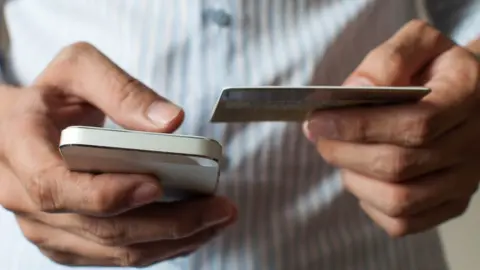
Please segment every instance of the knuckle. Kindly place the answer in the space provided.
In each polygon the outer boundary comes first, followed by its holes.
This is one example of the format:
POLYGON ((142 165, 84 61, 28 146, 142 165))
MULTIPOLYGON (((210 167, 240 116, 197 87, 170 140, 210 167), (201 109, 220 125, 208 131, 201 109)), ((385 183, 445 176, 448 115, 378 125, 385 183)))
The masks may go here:
POLYGON ((437 45, 442 45, 448 47, 453 44, 450 39, 449 39, 440 31, 433 26, 428 22, 424 20, 418 19, 413 19, 404 26, 403 31, 410 33, 413 33, 416 38, 419 39, 429 40, 433 44, 437 45))
POLYGON ((180 230, 180 226, 171 224, 173 225, 169 225, 167 229, 164 231, 166 231, 165 236, 166 239, 178 239, 182 237, 183 233, 181 232, 182 230, 181 228, 180 230))
POLYGON ((383 151, 379 151, 375 157, 372 163, 371 169, 374 174, 389 182, 393 182, 402 180, 407 173, 410 167, 410 156, 408 150, 400 148, 394 147, 389 147, 383 151))
POLYGON ((411 227, 408 220, 402 219, 398 219, 394 221, 390 224, 390 225, 385 228, 384 228, 390 237, 397 238, 405 236, 409 234, 410 232, 410 227, 411 227))
POLYGON ((49 89, 55 88, 62 89, 62 91, 72 88, 75 81, 71 79, 78 74, 84 72, 86 68, 92 65, 92 59, 93 61, 97 58, 95 56, 100 52, 92 45, 85 42, 78 42, 62 48, 44 71, 37 79, 36 85, 46 85, 49 89))
MULTIPOLYGON (((126 207, 128 203, 125 199, 125 194, 124 190, 115 190, 109 189, 106 185, 105 187, 90 190, 86 204, 88 205, 89 211, 101 216, 108 216, 114 214, 118 214, 118 212, 126 207)), ((92 181, 100 181, 111 182, 115 180, 113 175, 102 175, 102 179, 97 179, 97 175, 90 179, 92 181)))
POLYGON ((137 249, 125 247, 126 248, 120 248, 115 252, 114 256, 115 264, 121 267, 142 267, 146 265, 146 260, 143 255, 141 251, 137 249))
MULTIPOLYGON (((139 95, 138 89, 144 88, 141 82, 132 77, 127 75, 127 77, 116 82, 116 87, 113 87, 119 90, 115 92, 117 96, 118 104, 121 110, 124 109, 131 108, 133 104, 135 106, 140 106, 144 105, 142 101, 144 97, 143 95, 139 95)), ((115 77, 117 76, 112 76, 115 77)))
MULTIPOLYGON (((201 213, 199 212, 192 215, 188 215, 190 216, 182 222, 181 222, 179 227, 178 225, 177 235, 180 239, 180 237, 185 237, 194 235, 196 233, 206 229, 211 226, 209 220, 208 221, 205 215, 205 212, 201 213)), ((209 211, 207 210, 202 210, 205 211, 209 211)))
POLYGON ((46 236, 38 232, 38 231, 34 225, 35 224, 31 224, 28 220, 22 219, 17 219, 19 225, 25 238, 32 243, 37 246, 44 246, 48 240, 46 236))
POLYGON ((336 160, 334 153, 336 153, 335 152, 332 146, 330 148, 328 143, 323 143, 323 141, 319 141, 318 143, 317 141, 316 147, 317 151, 325 162, 329 164, 335 164, 336 160))
POLYGON ((47 69, 48 72, 42 76, 46 76, 48 78, 55 78, 56 85, 62 85, 62 83, 67 84, 63 87, 69 87, 71 83, 67 77, 63 78, 61 75, 73 74, 74 71, 78 73, 78 69, 80 69, 84 67, 90 63, 93 55, 98 52, 96 48, 92 45, 86 42, 77 42, 63 48, 56 56, 47 69))
POLYGON ((51 173, 47 170, 42 170, 31 177, 30 181, 27 182, 26 188, 28 193, 32 200, 40 211, 45 212, 57 212, 63 210, 61 205, 56 195, 57 188, 59 179, 58 179, 51 173))
POLYGON ((204 220, 200 214, 195 214, 190 217, 184 218, 180 220, 174 224, 170 225, 165 236, 169 239, 179 239, 187 237, 192 235, 201 230, 204 226, 204 220))
POLYGON ((90 43, 83 41, 78 41, 80 42, 76 42, 70 45, 69 48, 75 52, 82 53, 89 53, 97 50, 95 46, 90 43))
POLYGON ((459 88, 469 90, 468 94, 472 96, 476 95, 480 85, 480 61, 473 55, 468 51, 462 48, 461 47, 459 54, 462 55, 458 57, 463 59, 462 64, 451 68, 451 77, 453 82, 457 82, 459 88), (466 57, 460 57, 464 55, 466 57))
POLYGON ((199 236, 203 235, 210 230, 216 228, 216 223, 212 222, 211 215, 208 214, 209 208, 211 205, 209 201, 203 201, 201 202, 195 202, 183 211, 187 211, 188 213, 181 214, 177 214, 174 218, 164 225, 165 239, 175 240, 177 239, 181 239, 192 236, 193 237, 198 235, 199 236))
POLYGON ((117 246, 123 244, 127 238, 127 234, 125 230, 116 222, 112 220, 102 219, 93 219, 93 218, 82 223, 82 228, 83 232, 93 236, 96 242, 102 245, 109 246, 117 246))
POLYGON ((412 195, 409 189, 403 188, 397 188, 390 192, 390 194, 387 194, 387 201, 385 207, 386 214, 391 217, 398 217, 403 216, 408 214, 411 206, 412 195))
POLYGON ((118 206, 118 203, 105 193, 105 192, 101 190, 97 190, 90 193, 89 203, 91 206, 91 211, 101 215, 107 215, 116 211, 118 206))
POLYGON ((89 43, 85 42, 77 42, 63 48, 60 52, 57 57, 57 60, 61 61, 70 65, 76 66, 77 65, 83 60, 86 55, 89 55, 96 51, 95 47, 89 43))
POLYGON ((382 47, 384 56, 387 58, 383 58, 387 61, 387 67, 391 70, 399 72, 402 72, 407 64, 404 55, 405 54, 400 46, 399 46, 395 44, 387 43, 382 47))
POLYGON ((414 147, 423 145, 428 142, 434 137, 432 125, 432 116, 428 114, 424 113, 422 114, 418 114, 411 118, 404 124, 405 130, 401 133, 404 134, 403 139, 405 146, 414 147))
POLYGON ((403 29, 405 31, 421 32, 426 31, 434 31, 439 32, 436 30, 426 21, 421 19, 413 19, 408 22, 403 29))
MULTIPOLYGON (((383 45, 378 47, 371 51, 367 57, 367 59, 371 59, 381 65, 386 72, 384 72, 393 78, 401 77, 401 73, 404 69, 407 64, 406 60, 404 56, 405 53, 402 48, 398 45, 392 42, 387 41, 383 45)), ((386 81, 381 83, 387 83, 386 81)))
POLYGON ((75 265, 76 260, 75 260, 74 256, 68 255, 60 251, 48 250, 41 249, 40 251, 48 258, 54 262, 61 265, 71 266, 75 265))
MULTIPOLYGON (((353 132, 353 136, 351 136, 353 140, 354 139, 356 138, 360 141, 364 142, 368 142, 371 140, 370 137, 369 131, 372 129, 371 124, 367 119, 368 118, 358 117, 353 117, 351 123, 352 127, 351 132, 353 132)), ((346 130, 349 130, 348 125, 345 126, 347 126, 346 130)), ((347 139, 349 139, 348 136, 347 139)))
POLYGON ((119 98, 120 104, 122 104, 126 103, 132 99, 136 97, 135 93, 138 86, 142 85, 141 84, 140 82, 132 77, 128 76, 125 81, 119 82, 118 89, 119 98))

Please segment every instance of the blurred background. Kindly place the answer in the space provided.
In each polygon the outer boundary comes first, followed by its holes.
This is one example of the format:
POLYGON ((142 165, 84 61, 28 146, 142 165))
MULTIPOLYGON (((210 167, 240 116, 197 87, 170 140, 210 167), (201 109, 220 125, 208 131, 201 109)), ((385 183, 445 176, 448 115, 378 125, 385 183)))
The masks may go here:
POLYGON ((441 227, 442 239, 444 243, 446 254, 452 270, 476 270, 480 269, 480 193, 477 193, 466 214, 459 218, 451 221, 441 227))

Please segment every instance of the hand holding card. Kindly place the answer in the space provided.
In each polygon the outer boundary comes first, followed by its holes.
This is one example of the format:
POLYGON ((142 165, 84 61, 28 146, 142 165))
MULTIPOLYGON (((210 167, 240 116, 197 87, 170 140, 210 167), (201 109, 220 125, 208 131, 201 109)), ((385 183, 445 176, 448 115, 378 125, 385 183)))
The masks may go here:
POLYGON ((369 217, 389 234, 396 237, 423 232, 461 215, 467 210, 472 196, 476 193, 479 184, 478 169, 480 154, 478 139, 480 135, 480 64, 473 54, 476 50, 458 46, 442 33, 421 21, 412 21, 390 39, 369 53, 348 79, 346 84, 395 85, 422 84, 431 89, 431 93, 418 102, 393 106, 384 106, 372 108, 348 108, 336 110, 317 111, 308 117, 305 131, 323 160, 340 170, 344 187, 357 198, 361 207, 369 217))

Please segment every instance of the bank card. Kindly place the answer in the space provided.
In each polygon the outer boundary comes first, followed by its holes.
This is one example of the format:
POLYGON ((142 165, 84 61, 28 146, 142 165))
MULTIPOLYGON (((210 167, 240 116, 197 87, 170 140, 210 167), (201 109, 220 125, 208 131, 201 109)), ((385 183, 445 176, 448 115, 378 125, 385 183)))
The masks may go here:
POLYGON ((320 110, 358 106, 381 106, 413 102, 417 102, 429 93, 430 89, 423 87, 355 87, 333 86, 303 86, 299 87, 289 86, 263 86, 259 87, 230 87, 223 89, 211 115, 210 122, 215 123, 244 122, 280 121, 289 122, 302 122, 311 111, 320 110))

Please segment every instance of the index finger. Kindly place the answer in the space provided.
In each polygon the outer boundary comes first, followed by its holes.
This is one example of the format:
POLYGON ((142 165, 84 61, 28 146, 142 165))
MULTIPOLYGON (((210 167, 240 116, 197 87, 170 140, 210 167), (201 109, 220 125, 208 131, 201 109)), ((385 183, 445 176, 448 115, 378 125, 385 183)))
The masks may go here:
POLYGON ((181 201, 169 203, 160 203, 152 204, 107 219, 70 214, 56 215, 45 214, 32 216, 33 218, 51 226, 65 230, 99 244, 111 246, 126 246, 141 243, 168 240, 177 240, 187 238, 205 230, 215 228, 219 229, 229 225, 236 220, 236 208, 228 199, 219 197, 207 197, 185 201, 181 201))
POLYGON ((478 75, 478 65, 467 51, 459 47, 454 46, 452 42, 436 30, 427 25, 416 22, 407 26, 390 40, 372 52, 367 57, 348 80, 345 84, 353 84, 357 78, 364 78, 374 86, 423 84, 433 91, 418 103, 401 105, 363 108, 342 109, 316 112, 312 114, 307 123, 307 135, 311 138, 321 137, 329 139, 368 143, 388 143, 403 146, 418 146, 430 141, 463 122, 473 109, 476 101, 474 97, 476 86, 471 83, 476 80, 471 76, 478 75))
POLYGON ((56 56, 36 79, 35 86, 48 89, 55 89, 79 97, 98 108, 118 124, 129 129, 156 132, 173 132, 183 122, 184 114, 182 109, 165 98, 160 96, 153 90, 134 78, 118 66, 95 47, 87 43, 80 42, 66 47, 56 56))

